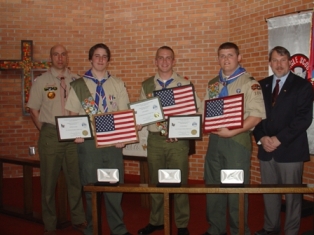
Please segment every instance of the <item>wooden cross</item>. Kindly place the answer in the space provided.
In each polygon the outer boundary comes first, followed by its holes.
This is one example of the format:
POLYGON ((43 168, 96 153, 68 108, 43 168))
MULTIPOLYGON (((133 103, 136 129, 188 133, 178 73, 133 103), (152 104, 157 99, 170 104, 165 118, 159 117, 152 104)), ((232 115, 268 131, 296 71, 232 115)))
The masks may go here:
POLYGON ((28 116, 29 112, 30 111, 26 107, 27 101, 28 103, 29 93, 32 84, 32 80, 31 76, 34 71, 44 71, 46 70, 51 66, 51 62, 37 62, 33 61, 33 41, 31 40, 22 40, 21 43, 21 60, 0 60, 0 70, 21 70, 22 72, 22 76, 21 74, 22 79, 23 95, 22 100, 23 98, 23 114, 28 116))

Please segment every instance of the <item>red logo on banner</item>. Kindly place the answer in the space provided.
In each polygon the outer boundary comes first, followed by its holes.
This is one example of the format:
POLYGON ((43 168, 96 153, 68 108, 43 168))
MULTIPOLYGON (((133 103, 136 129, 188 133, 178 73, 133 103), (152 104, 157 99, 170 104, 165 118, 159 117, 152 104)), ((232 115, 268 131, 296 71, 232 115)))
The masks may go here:
POLYGON ((309 68, 309 58, 302 54, 294 54, 296 55, 292 55, 291 59, 291 63, 290 70, 296 74, 304 78, 306 78, 307 72, 309 68))

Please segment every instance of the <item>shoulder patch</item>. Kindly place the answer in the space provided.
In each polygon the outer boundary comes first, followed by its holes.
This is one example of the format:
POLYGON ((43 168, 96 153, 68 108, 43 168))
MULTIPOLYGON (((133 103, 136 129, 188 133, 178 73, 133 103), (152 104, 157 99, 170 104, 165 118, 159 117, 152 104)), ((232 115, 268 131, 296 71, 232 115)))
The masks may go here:
POLYGON ((252 90, 261 90, 261 88, 259 84, 253 84, 251 87, 252 90))

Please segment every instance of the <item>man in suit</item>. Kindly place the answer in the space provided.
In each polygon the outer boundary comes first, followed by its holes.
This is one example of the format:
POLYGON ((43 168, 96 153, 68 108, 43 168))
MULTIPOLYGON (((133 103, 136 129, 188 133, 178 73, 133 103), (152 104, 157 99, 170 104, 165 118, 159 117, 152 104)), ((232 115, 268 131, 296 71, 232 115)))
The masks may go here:
MULTIPOLYGON (((253 133, 258 146, 258 159, 260 160, 261 180, 262 184, 302 184, 303 162, 309 160, 309 149, 307 135, 306 131, 312 122, 313 108, 313 90, 311 84, 306 80, 290 72, 290 52, 285 48, 280 46, 276 46, 269 52, 269 64, 274 74, 260 81, 264 99, 267 118, 263 120, 256 126, 253 133)), ((264 194, 264 203, 265 207, 264 216, 264 227, 259 231, 255 232, 255 235, 280 234, 280 220, 281 194, 264 194)), ((286 204, 285 235, 297 235, 299 230, 301 214, 302 198, 302 194, 286 194, 286 204)))

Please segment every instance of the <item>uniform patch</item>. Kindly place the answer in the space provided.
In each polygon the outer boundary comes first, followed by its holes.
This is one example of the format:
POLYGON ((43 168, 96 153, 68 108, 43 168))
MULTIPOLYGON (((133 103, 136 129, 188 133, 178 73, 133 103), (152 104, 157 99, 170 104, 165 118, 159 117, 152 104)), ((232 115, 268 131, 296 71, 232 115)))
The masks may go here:
POLYGON ((48 91, 47 93, 47 97, 50 99, 54 99, 56 95, 55 92, 58 88, 56 86, 52 85, 47 85, 44 87, 44 91, 48 91))
POLYGON ((55 92, 49 92, 48 91, 47 96, 49 99, 54 99, 56 95, 55 92))
POLYGON ((259 84, 253 84, 251 87, 251 89, 255 91, 256 90, 261 90, 261 88, 259 84))

